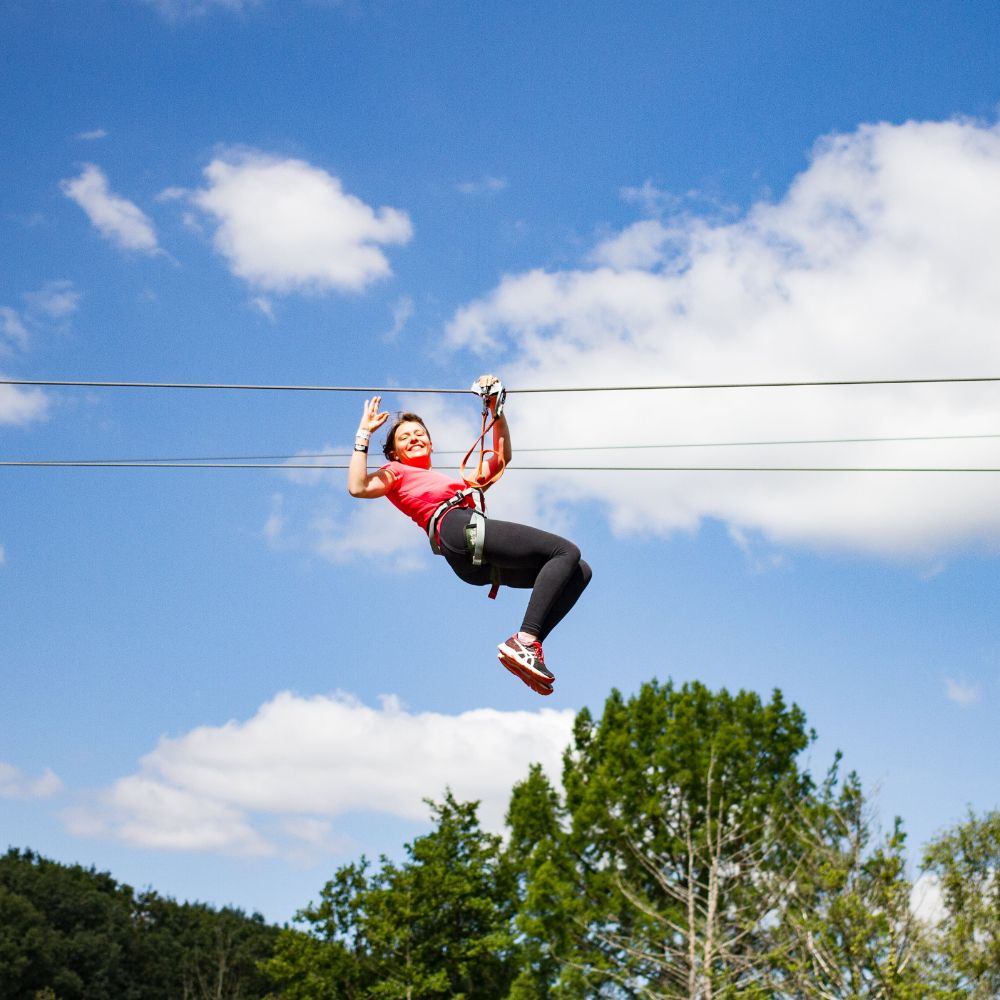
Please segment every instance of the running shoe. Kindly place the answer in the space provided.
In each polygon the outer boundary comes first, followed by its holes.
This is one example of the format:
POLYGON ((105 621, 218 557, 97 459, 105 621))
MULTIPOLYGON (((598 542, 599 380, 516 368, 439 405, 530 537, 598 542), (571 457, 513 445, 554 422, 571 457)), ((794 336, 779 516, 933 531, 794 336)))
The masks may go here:
POLYGON ((528 674, 517 664, 512 661, 508 661, 502 653, 498 653, 498 660, 506 669, 537 693, 543 696, 551 695, 554 689, 550 683, 544 683, 539 680, 533 675, 528 674))
POLYGON ((537 640, 529 643, 522 643, 516 633, 497 647, 505 662, 510 664, 542 683, 551 686, 555 679, 553 675, 545 665, 541 643, 537 640))

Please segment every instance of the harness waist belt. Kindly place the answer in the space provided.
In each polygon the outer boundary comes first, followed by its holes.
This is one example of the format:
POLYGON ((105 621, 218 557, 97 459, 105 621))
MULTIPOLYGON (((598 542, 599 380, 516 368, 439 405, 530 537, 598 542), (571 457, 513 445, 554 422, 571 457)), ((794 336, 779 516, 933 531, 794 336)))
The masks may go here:
MULTIPOLYGON (((487 519, 485 513, 485 499, 481 488, 471 487, 463 491, 457 491, 455 495, 438 506, 428 522, 427 532, 432 551, 437 555, 443 555, 440 545, 440 527, 442 519, 450 510, 464 505, 466 500, 471 497, 470 520, 465 530, 466 545, 474 567, 483 566, 483 559, 487 519)), ((495 600, 500 584, 499 572, 496 567, 491 567, 491 588, 488 596, 495 600)))

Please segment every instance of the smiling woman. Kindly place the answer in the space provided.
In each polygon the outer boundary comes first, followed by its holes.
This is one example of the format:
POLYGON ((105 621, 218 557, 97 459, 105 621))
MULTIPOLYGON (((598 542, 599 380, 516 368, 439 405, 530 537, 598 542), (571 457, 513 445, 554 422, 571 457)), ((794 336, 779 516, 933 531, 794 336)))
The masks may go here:
MULTIPOLYGON (((473 586, 501 585, 532 590, 520 629, 497 647, 500 663, 540 695, 551 695, 555 678, 545 663, 541 644, 577 601, 591 579, 591 571, 575 544, 559 536, 529 526, 495 519, 485 520, 485 512, 477 508, 476 501, 483 493, 457 477, 432 470, 433 443, 428 428, 416 413, 402 413, 390 427, 383 448, 387 464, 370 474, 366 465, 370 435, 388 421, 389 413, 380 410, 381 396, 366 400, 348 472, 348 490, 353 497, 368 499, 386 497, 425 531, 435 552, 442 555, 459 578, 473 586)), ((493 442, 480 482, 493 482, 499 469, 512 459, 509 428, 497 394, 489 391, 500 386, 496 376, 484 375, 477 381, 492 417, 493 442)))

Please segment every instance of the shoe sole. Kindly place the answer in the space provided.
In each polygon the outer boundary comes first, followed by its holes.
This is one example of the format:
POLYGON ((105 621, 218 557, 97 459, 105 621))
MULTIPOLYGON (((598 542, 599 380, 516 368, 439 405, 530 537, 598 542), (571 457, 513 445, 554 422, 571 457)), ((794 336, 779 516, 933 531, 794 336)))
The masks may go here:
POLYGON ((550 673, 547 669, 540 671, 526 664, 518 657, 517 652, 506 645, 506 642, 497 646, 501 658, 512 664, 516 664, 520 670, 534 678, 542 684, 549 686, 555 681, 555 676, 550 673))
POLYGON ((553 694, 553 685, 541 681, 532 673, 527 673, 521 664, 507 659, 502 653, 498 653, 498 661, 511 673, 539 695, 546 696, 553 694))

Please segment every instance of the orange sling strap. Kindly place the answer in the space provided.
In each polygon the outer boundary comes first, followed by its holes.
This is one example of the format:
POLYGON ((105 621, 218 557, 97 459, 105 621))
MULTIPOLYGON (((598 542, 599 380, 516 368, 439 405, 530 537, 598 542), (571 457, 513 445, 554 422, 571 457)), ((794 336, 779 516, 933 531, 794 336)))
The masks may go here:
POLYGON ((496 483, 503 474, 506 465, 503 455, 492 448, 486 446, 486 436, 492 429, 498 418, 502 414, 506 391, 499 381, 487 387, 481 387, 478 382, 473 384, 471 390, 482 397, 482 426, 481 433, 464 457, 459 470, 463 480, 469 487, 483 490, 496 483), (475 471, 470 473, 467 468, 471 458, 478 449, 475 471), (492 420, 490 418, 489 398, 496 395, 497 399, 492 420), (489 473, 490 466, 494 466, 494 471, 489 473))

